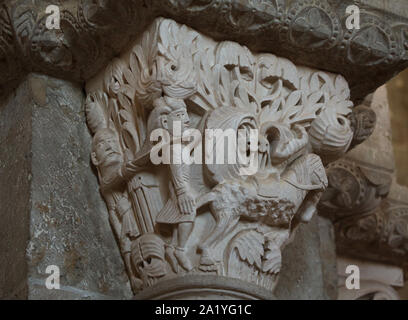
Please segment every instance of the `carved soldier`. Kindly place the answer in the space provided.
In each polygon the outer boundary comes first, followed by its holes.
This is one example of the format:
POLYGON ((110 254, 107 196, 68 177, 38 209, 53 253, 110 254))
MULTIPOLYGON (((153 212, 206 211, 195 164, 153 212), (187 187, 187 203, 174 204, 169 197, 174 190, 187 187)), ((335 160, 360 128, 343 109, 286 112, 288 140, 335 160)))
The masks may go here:
MULTIPOLYGON (((150 172, 146 171, 146 167, 149 163, 148 150, 149 143, 147 140, 141 150, 133 151, 137 154, 132 154, 131 157, 134 157, 134 161, 127 161, 128 153, 124 152, 125 162, 123 169, 122 179, 126 180, 126 185, 133 210, 135 214, 136 221, 140 234, 155 233, 155 218, 157 213, 162 207, 161 197, 157 180, 155 176, 150 172)), ((123 62, 119 59, 114 59, 113 63, 106 71, 106 75, 104 85, 106 90, 109 94, 111 105, 115 112, 119 112, 120 98, 124 99, 123 78, 123 73, 124 67, 123 62)), ((119 128, 120 138, 118 142, 118 148, 120 141, 124 145, 123 138, 123 127, 119 128)), ((138 145, 143 136, 138 136, 139 141, 134 143, 138 145)), ((138 113, 137 108, 133 108, 133 112, 138 113)), ((137 128, 142 126, 139 122, 137 128)), ((136 119, 141 117, 137 114, 136 119)), ((136 139, 134 135, 132 139, 136 139)))
POLYGON ((192 232, 196 211, 195 197, 189 184, 190 176, 190 166, 182 161, 181 155, 186 144, 181 138, 183 133, 189 126, 189 118, 184 100, 166 97, 157 99, 154 103, 154 109, 149 118, 150 127, 161 128, 167 130, 171 137, 170 152, 174 156, 169 166, 171 176, 170 189, 170 198, 165 206, 159 213, 156 218, 156 222, 175 225, 173 232, 173 243, 176 247, 168 246, 166 252, 170 259, 173 268, 175 268, 174 256, 177 261, 185 270, 192 270, 192 264, 186 254, 186 244, 192 232), (179 132, 176 131, 180 128, 179 132))
POLYGON ((127 180, 141 169, 140 167, 131 162, 124 163, 117 135, 112 129, 104 128, 98 130, 93 138, 91 159, 93 163, 97 168, 102 193, 107 203, 109 212, 109 219, 116 236, 119 240, 122 253, 129 273, 133 277, 132 282, 138 288, 141 284, 133 276, 130 265, 131 242, 140 235, 140 231, 136 223, 135 217, 125 189, 125 185, 127 180))

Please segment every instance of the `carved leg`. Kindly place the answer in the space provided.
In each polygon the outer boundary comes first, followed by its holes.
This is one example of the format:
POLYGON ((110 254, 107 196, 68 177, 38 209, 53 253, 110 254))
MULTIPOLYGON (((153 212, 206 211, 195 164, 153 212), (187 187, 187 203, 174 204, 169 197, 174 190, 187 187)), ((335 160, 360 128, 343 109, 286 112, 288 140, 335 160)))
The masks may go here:
POLYGON ((178 234, 177 236, 178 229, 177 231, 177 226, 173 226, 172 239, 172 240, 171 244, 165 244, 166 248, 165 249, 165 253, 170 265, 172 269, 175 273, 178 273, 178 264, 177 260, 175 256, 175 247, 177 244, 177 240, 178 234))
POLYGON ((203 251, 207 249, 212 245, 214 241, 222 235, 227 227, 228 226, 229 218, 227 215, 223 214, 219 214, 211 210, 216 221, 216 224, 212 231, 199 247, 199 250, 203 251))
POLYGON ((216 225, 212 232, 204 241, 199 247, 202 252, 200 263, 202 265, 211 265, 215 264, 211 254, 211 250, 215 247, 219 239, 224 236, 230 228, 235 226, 240 217, 233 218, 233 216, 225 214, 226 213, 217 214, 215 210, 212 210, 214 216, 216 220, 216 225))
POLYGON ((193 267, 190 261, 185 252, 186 246, 186 244, 190 236, 194 226, 192 222, 183 222, 178 225, 178 246, 174 252, 174 254, 180 264, 185 270, 190 271, 193 267))

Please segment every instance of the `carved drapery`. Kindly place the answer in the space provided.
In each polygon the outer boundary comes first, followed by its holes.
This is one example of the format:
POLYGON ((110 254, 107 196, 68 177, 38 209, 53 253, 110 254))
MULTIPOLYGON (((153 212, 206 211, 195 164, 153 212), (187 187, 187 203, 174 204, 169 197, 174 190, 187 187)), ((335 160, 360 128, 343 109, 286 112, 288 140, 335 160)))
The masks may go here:
POLYGON ((91 77, 111 59, 125 48, 129 40, 133 39, 157 17, 165 16, 186 24, 219 40, 229 39, 244 44, 253 51, 268 52, 291 58, 294 62, 343 74, 350 84, 353 102, 361 99, 407 65, 407 40, 408 24, 406 18, 380 10, 360 1, 342 0, 333 1, 321 0, 274 0, 270 1, 192 0, 123 1, 105 0, 98 1, 84 0, 72 0, 61 2, 61 30, 48 30, 45 26, 47 5, 55 4, 51 1, 39 0, 32 4, 22 0, 11 0, 0 3, 0 35, 1 87, 3 92, 29 70, 83 82, 91 77), (345 26, 346 6, 357 3, 361 10, 361 29, 348 30, 345 26))
MULTIPOLYGON (((358 127, 357 113, 353 113, 348 84, 342 76, 294 65, 291 61, 271 54, 253 54, 247 47, 231 41, 218 42, 172 20, 159 18, 135 41, 130 49, 114 60, 96 77, 87 83, 87 102, 86 109, 89 127, 94 135, 92 161, 98 169, 100 186, 109 210, 109 219, 116 236, 135 294, 154 286, 158 296, 168 291, 167 281, 184 292, 205 288, 206 292, 228 292, 235 298, 240 285, 230 286, 238 281, 249 286, 240 297, 258 297, 250 288, 254 286, 266 292, 272 292, 277 282, 281 264, 281 251, 300 223, 310 221, 327 181, 324 166, 344 155, 350 147, 363 141, 371 127, 358 127), (153 164, 149 153, 156 145, 150 139, 153 129, 163 129, 171 133, 177 118, 182 129, 197 128, 205 139, 209 129, 233 130, 235 136, 242 129, 255 129, 260 133, 255 157, 258 161, 256 173, 240 175, 241 164, 198 164, 153 164)), ((171 135, 169 150, 186 147, 175 135, 171 135)))

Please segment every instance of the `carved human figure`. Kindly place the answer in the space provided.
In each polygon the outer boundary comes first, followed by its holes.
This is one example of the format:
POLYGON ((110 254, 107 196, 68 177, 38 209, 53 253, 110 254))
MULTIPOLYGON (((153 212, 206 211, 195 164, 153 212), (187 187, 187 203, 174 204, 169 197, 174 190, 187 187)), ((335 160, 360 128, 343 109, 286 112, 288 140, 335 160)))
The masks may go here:
MULTIPOLYGON (((97 167, 101 191, 107 203, 109 214, 109 219, 115 234, 119 241, 122 254, 124 257, 125 263, 130 275, 134 275, 131 271, 130 264, 131 242, 140 235, 140 231, 137 225, 130 201, 126 192, 125 186, 127 179, 140 170, 141 168, 131 162, 124 163, 117 135, 112 129, 104 128, 97 131, 93 138, 91 158, 94 165, 97 167)), ((134 276, 132 279, 133 285, 139 286, 141 285, 134 276)))
POLYGON ((280 199, 289 199, 294 204, 298 219, 303 222, 309 222, 316 210, 316 206, 328 184, 324 166, 319 156, 315 154, 308 154, 306 149, 309 141, 309 137, 305 129, 299 125, 294 125, 293 129, 285 125, 272 124, 266 125, 266 129, 261 131, 270 140, 270 152, 271 164, 278 166, 285 164, 286 168, 281 174, 280 179, 281 188, 272 188, 269 183, 262 184, 258 191, 258 195, 269 197, 273 195, 280 199), (271 193, 268 189, 273 191, 271 193))
MULTIPOLYGON (((261 130, 263 145, 270 147, 269 153, 260 157, 264 159, 270 158, 270 165, 279 166, 285 163, 285 168, 279 177, 265 175, 262 171, 274 173, 269 166, 265 166, 266 160, 258 162, 260 174, 255 177, 260 177, 255 187, 238 180, 230 180, 225 183, 220 183, 205 197, 216 222, 215 227, 199 246, 202 253, 200 262, 202 270, 209 270, 209 266, 215 264, 212 252, 219 243, 220 239, 224 238, 234 229, 241 217, 254 221, 262 222, 269 226, 290 228, 292 220, 296 214, 299 221, 308 222, 316 211, 316 206, 324 190, 327 186, 327 179, 321 159, 316 154, 309 154, 305 151, 308 144, 308 135, 303 127, 296 126, 292 129, 287 126, 270 123, 270 130, 261 130), (269 143, 265 143, 265 139, 270 139, 269 143)), ((258 153, 265 153, 263 147, 258 153)))
POLYGON ((103 150, 108 158, 116 156, 114 163, 105 166, 102 155, 95 156, 112 223, 123 251, 127 253, 126 263, 138 277, 144 288, 192 270, 198 274, 215 273, 253 283, 273 291, 281 265, 281 251, 300 222, 308 222, 313 215, 323 190, 328 186, 324 166, 343 155, 354 143, 365 139, 370 132, 373 122, 368 112, 350 114, 352 109, 347 82, 342 76, 294 65, 291 61, 266 53, 251 53, 247 47, 230 41, 216 42, 189 28, 170 20, 161 18, 151 25, 126 53, 112 61, 104 71, 102 78, 96 78, 87 85, 90 94, 86 108, 89 127, 94 134, 102 128, 112 128, 114 135, 103 150), (187 133, 190 123, 189 115, 203 132, 204 148, 195 148, 195 132, 187 133), (200 157, 203 162, 190 165, 184 160, 185 155, 200 157), (165 203, 161 203, 161 194, 166 191, 170 194, 165 203), (218 147, 217 143, 226 140, 229 144, 218 147), (164 134, 156 140, 158 129, 164 134), (219 139, 216 131, 223 134, 219 139), (198 208, 201 215, 196 219, 198 208))
POLYGON ((171 137, 170 148, 170 153, 173 157, 170 162, 169 166, 171 178, 170 187, 170 198, 165 206, 159 213, 156 218, 156 222, 175 225, 173 232, 173 243, 167 247, 166 253, 168 256, 173 267, 176 269, 176 260, 185 270, 192 270, 192 263, 186 254, 186 244, 192 232, 196 211, 195 197, 191 190, 189 183, 190 177, 190 166, 182 161, 182 155, 183 149, 187 144, 181 140, 184 131, 189 127, 189 118, 186 106, 183 100, 166 97, 155 100, 155 108, 150 116, 150 126, 155 121, 155 126, 167 130, 171 137))

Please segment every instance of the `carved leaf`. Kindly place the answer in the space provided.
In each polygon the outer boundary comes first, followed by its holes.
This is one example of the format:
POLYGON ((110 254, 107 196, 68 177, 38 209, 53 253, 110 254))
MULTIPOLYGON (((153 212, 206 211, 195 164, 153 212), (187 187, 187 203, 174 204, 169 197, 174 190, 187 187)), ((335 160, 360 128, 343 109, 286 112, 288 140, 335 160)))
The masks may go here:
POLYGON ((131 150, 132 154, 136 154, 136 152, 140 150, 140 143, 138 134, 135 129, 133 125, 128 122, 127 122, 123 124, 123 128, 122 135, 124 140, 125 146, 127 149, 131 150))
POLYGON ((285 108, 290 108, 296 105, 300 100, 302 92, 299 90, 295 91, 293 91, 289 96, 286 102, 285 108))
POLYGON ((102 128, 106 128, 108 125, 108 98, 106 94, 101 91, 97 91, 97 92, 90 94, 87 96, 85 108, 88 124, 91 131, 95 133, 98 129, 102 128))
POLYGON ((267 241, 264 259, 262 267, 262 271, 267 272, 265 273, 275 274, 279 273, 281 266, 282 257, 281 256, 281 252, 280 248, 270 241, 267 241))
POLYGON ((264 236, 260 233, 254 230, 249 231, 244 233, 244 234, 234 241, 235 242, 234 246, 237 248, 240 258, 244 261, 248 262, 251 266, 255 265, 258 269, 262 270, 262 257, 264 253, 264 236))
POLYGON ((316 104, 324 95, 323 92, 319 91, 311 93, 307 100, 307 103, 312 106, 316 104))

